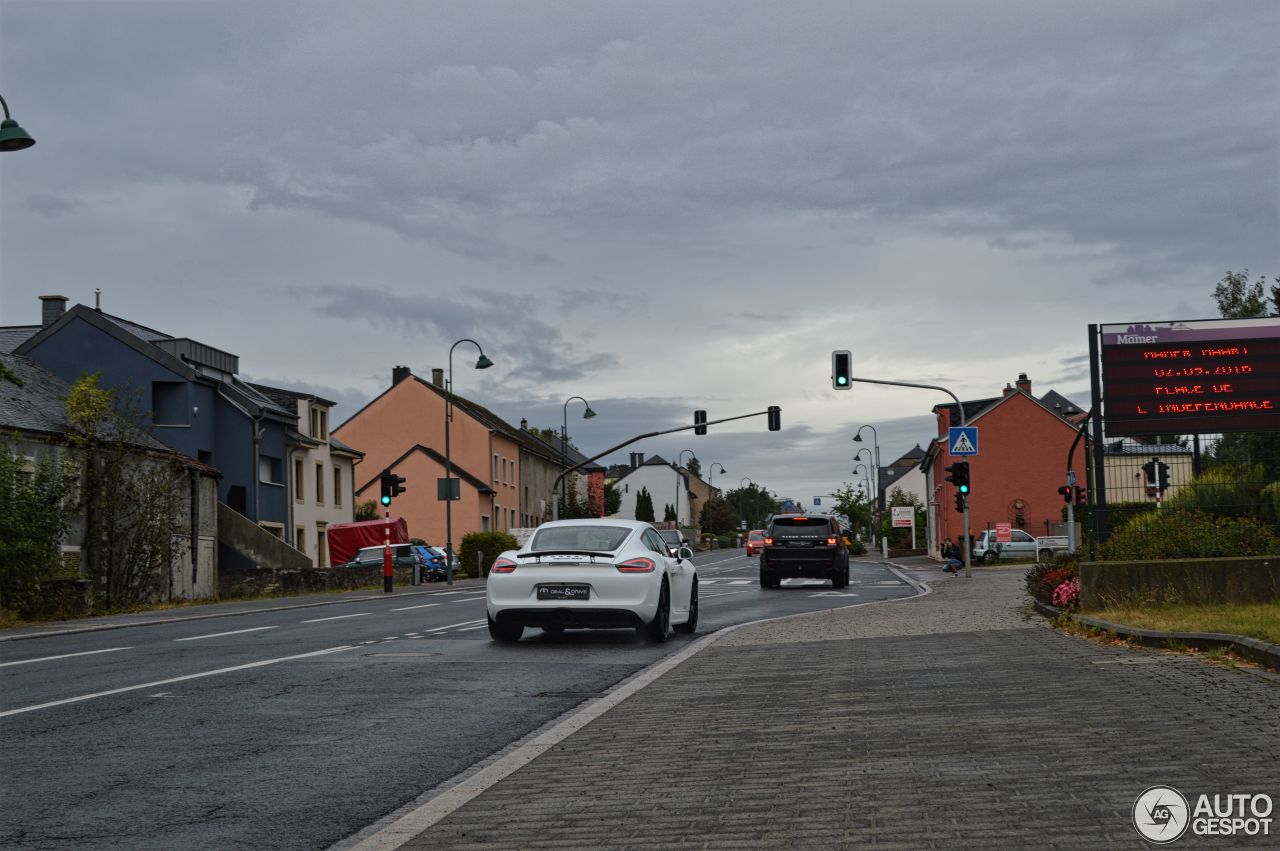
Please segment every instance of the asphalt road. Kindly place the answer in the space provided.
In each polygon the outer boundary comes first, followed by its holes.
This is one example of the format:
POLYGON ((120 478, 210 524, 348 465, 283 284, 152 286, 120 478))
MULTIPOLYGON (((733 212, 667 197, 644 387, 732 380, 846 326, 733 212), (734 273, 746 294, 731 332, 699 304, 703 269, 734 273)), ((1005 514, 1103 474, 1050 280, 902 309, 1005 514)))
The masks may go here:
MULTIPOLYGON (((530 629, 521 643, 509 647, 488 641, 482 587, 432 587, 318 607, 249 612, 237 616, 0 642, 0 745, 5 765, 0 781, 0 847, 18 849, 323 848, 346 838, 559 715, 697 638, 681 635, 660 646, 637 639, 632 631, 570 631, 555 638, 530 629)), ((781 589, 764 591, 756 581, 756 561, 739 550, 699 554, 701 635, 733 624, 916 593, 886 566, 854 561, 850 587, 836 591, 826 582, 788 580, 781 589)))

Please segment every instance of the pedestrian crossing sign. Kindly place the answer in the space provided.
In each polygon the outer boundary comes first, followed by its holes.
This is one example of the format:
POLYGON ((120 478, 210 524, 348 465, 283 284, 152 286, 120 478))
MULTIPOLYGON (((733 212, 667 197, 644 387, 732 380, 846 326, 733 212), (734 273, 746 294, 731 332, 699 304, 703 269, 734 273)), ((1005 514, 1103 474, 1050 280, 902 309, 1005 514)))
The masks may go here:
POLYGON ((978 430, 976 426, 966 426, 962 427, 949 427, 949 455, 954 456, 974 456, 978 454, 978 430))

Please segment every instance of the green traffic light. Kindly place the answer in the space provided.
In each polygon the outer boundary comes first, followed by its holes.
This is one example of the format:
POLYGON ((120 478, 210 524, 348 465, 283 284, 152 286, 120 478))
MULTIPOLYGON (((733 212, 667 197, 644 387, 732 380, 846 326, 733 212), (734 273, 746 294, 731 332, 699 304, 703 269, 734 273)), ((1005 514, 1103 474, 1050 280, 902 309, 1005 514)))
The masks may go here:
POLYGON ((384 506, 389 506, 391 503, 391 496, 382 496, 381 501, 384 506))
POLYGON ((966 485, 960 485, 959 489, 961 493, 966 494, 969 492, 969 487, 966 483, 966 485))
POLYGON ((836 379, 840 385, 844 385, 848 383, 848 378, 844 376, 840 376, 836 379))

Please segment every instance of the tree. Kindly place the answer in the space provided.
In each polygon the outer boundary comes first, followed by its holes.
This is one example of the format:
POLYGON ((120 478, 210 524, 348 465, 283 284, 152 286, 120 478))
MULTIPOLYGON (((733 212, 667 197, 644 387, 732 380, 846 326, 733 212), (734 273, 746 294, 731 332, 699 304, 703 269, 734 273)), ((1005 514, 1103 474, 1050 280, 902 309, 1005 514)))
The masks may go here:
MULTIPOLYGON (((1229 270, 1215 288, 1214 297, 1218 304, 1219 311, 1223 318, 1233 319, 1246 318, 1257 318, 1267 316, 1267 302, 1264 296, 1265 276, 1261 276, 1251 285, 1248 280, 1248 268, 1239 273, 1235 273, 1229 270)), ((1273 303, 1276 309, 1276 315, 1280 315, 1280 303, 1274 303, 1277 296, 1275 285, 1271 288, 1273 303)))
POLYGON ((864 529, 870 527, 873 511, 873 506, 867 494, 862 491, 854 485, 847 482, 835 493, 834 511, 848 518, 850 525, 855 529, 864 529))
POLYGON ((354 514, 354 521, 366 521, 378 519, 378 505, 374 500, 369 500, 358 504, 354 514))
POLYGON ((894 487, 890 493, 887 504, 890 508, 881 521, 881 535, 889 539, 890 547, 901 548, 909 546, 912 540, 912 530, 908 527, 892 527, 892 506, 914 506, 916 537, 916 541, 920 542, 927 523, 927 514, 925 506, 914 493, 905 492, 899 487, 894 487))
POLYGON ((622 495, 613 483, 606 483, 604 489, 604 514, 608 516, 618 513, 621 507, 622 495))
POLYGON ((692 456, 684 466, 687 471, 695 477, 700 477, 700 462, 696 456, 692 456))
POLYGON ((734 489, 726 492, 723 498, 738 512, 739 518, 747 520, 750 528, 760 528, 763 524, 766 517, 775 511, 776 501, 766 488, 750 482, 747 486, 734 489))
POLYGON ((655 520, 654 507, 652 497, 646 487, 642 487, 640 491, 637 495, 635 512, 635 516, 637 520, 653 522, 655 520))
MULTIPOLYGON (((1208 452, 1206 458, 1207 467, 1230 464, 1248 467, 1261 463, 1267 481, 1280 481, 1280 432, 1225 433, 1208 452)), ((1248 284, 1248 269, 1240 273, 1228 272, 1215 288, 1214 295, 1223 318, 1257 318, 1267 316, 1267 304, 1263 295, 1266 278, 1262 276, 1252 284, 1248 284)), ((1271 288, 1272 305, 1275 315, 1280 316, 1280 293, 1274 283, 1271 288)))
POLYGON ((85 517, 82 550, 88 570, 108 606, 124 605, 167 597, 169 576, 177 553, 176 532, 182 527, 179 512, 181 488, 185 485, 185 473, 175 453, 145 448, 145 418, 133 411, 131 403, 120 403, 126 414, 118 413, 115 392, 99 387, 100 373, 82 375, 73 385, 64 405, 72 428, 67 441, 84 455, 85 472, 81 501, 85 517))
POLYGON ((560 508, 560 519, 576 519, 595 518, 600 516, 600 506, 592 501, 588 495, 580 496, 578 492, 578 476, 571 475, 566 478, 566 495, 564 504, 560 508))
POLYGON ((731 505, 725 499, 712 498, 701 509, 699 522, 702 529, 718 535, 736 531, 739 524, 739 518, 731 505))
POLYGON ((664 521, 669 522, 673 522, 677 520, 676 512, 674 506, 670 504, 666 504, 664 508, 664 521))
POLYGON ((79 476, 75 464, 68 459, 42 458, 32 469, 28 467, 24 457, 13 452, 7 443, 0 441, 0 607, 24 614, 38 613, 42 602, 41 583, 55 576, 62 567, 60 544, 71 526, 74 512, 74 491, 79 476))

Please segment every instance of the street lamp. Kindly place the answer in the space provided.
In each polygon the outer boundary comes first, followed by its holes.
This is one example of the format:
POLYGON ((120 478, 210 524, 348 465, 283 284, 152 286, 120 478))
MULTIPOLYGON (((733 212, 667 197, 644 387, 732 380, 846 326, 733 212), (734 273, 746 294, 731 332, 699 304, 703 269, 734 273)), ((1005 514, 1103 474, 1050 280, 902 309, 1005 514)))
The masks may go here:
POLYGON ((867 424, 859 427, 859 428, 852 440, 856 442, 862 442, 861 433, 863 429, 870 429, 873 435, 874 457, 876 493, 875 499, 877 510, 880 506, 879 489, 879 480, 881 464, 880 459, 880 452, 878 444, 878 435, 874 426, 867 424))
POLYGON ((452 477, 451 456, 450 425, 452 417, 452 354, 457 345, 466 342, 475 345, 480 355, 475 365, 475 369, 487 369, 494 363, 484 355, 482 347, 475 341, 469 338, 463 338, 454 343, 449 350, 448 361, 448 380, 446 384, 445 425, 446 459, 446 493, 446 549, 448 585, 453 583, 453 558, 451 516, 451 508, 454 497, 452 477))
POLYGON ((0 152, 15 151, 26 149, 34 145, 36 141, 11 118, 7 104, 0 96, 0 107, 3 107, 4 119, 0 123, 0 152))
POLYGON ((720 466, 721 473, 726 473, 727 471, 720 462, 712 462, 708 469, 709 476, 708 479, 708 485, 709 489, 708 494, 708 506, 715 498, 714 487, 713 483, 715 467, 720 466))
POLYGON ((681 475, 679 471, 683 458, 683 454, 687 452, 696 459, 696 454, 691 449, 684 449, 679 453, 676 465, 677 480, 676 483, 675 512, 676 518, 675 520, 677 528, 679 528, 679 517, 678 513, 681 484, 681 475))
POLYGON ((744 522, 747 519, 745 515, 743 499, 742 498, 746 483, 754 484, 748 477, 744 477, 740 480, 739 497, 739 509, 741 518, 744 522))
MULTIPOLYGON (((570 401, 579 400, 584 402, 585 409, 583 419, 595 418, 596 414, 591 408, 589 402, 580 396, 573 396, 565 401, 562 411, 561 453, 562 471, 567 469, 567 407, 570 401)), ((567 474, 562 482, 561 504, 567 504, 567 474)))
MULTIPOLYGON (((869 468, 864 464, 858 463, 852 472, 855 476, 861 468, 863 471, 869 502, 873 500, 869 472, 869 468)), ((869 512, 868 527, 868 535, 874 548, 875 543, 873 525, 874 512, 869 512)))

